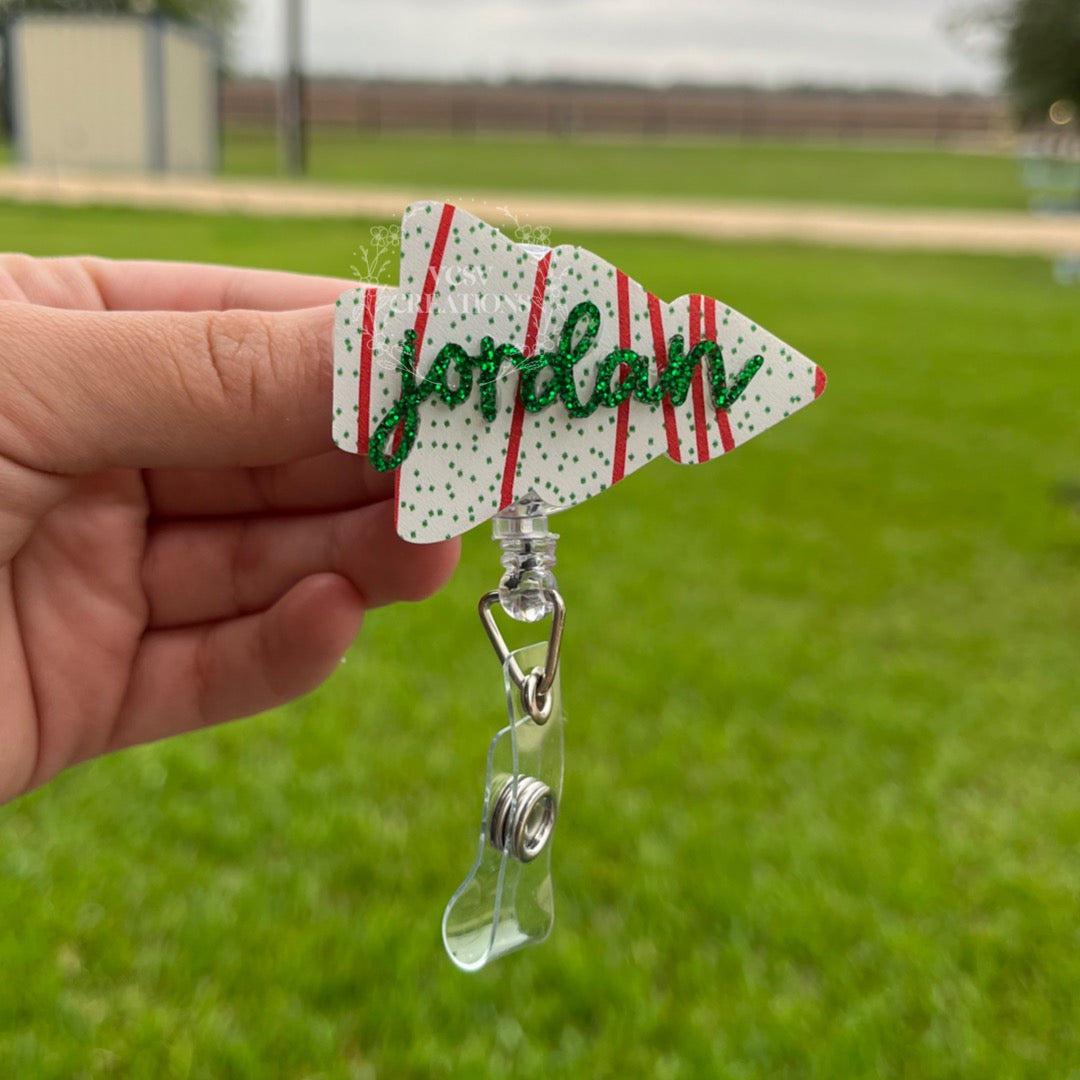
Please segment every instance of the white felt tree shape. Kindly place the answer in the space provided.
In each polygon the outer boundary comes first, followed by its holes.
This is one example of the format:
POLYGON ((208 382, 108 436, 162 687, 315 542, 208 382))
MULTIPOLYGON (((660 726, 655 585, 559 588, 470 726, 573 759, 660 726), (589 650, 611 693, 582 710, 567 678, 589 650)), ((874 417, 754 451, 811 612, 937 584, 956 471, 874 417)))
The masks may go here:
POLYGON ((814 363, 739 313, 717 301, 695 293, 666 304, 608 262, 580 247, 545 248, 513 242, 491 225, 450 204, 427 202, 408 206, 401 225, 401 267, 398 287, 359 286, 340 297, 335 330, 334 440, 342 450, 370 454, 377 467, 397 469, 397 531, 408 540, 430 543, 462 533, 532 491, 553 507, 567 507, 594 496, 661 454, 688 465, 721 456, 812 401, 824 391, 825 375, 814 363))

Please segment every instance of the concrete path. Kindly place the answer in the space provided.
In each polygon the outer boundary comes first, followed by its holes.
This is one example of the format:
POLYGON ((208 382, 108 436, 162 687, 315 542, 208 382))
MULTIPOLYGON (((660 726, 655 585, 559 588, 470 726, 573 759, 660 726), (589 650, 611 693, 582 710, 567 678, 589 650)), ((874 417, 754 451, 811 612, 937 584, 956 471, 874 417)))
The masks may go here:
MULTIPOLYGON (((1061 256, 1080 254, 1080 215, 1038 216, 1024 212, 910 210, 795 203, 739 203, 471 192, 452 194, 451 201, 496 223, 507 219, 500 207, 508 207, 519 222, 561 229, 662 233, 734 240, 782 240, 839 246, 1061 256)), ((159 178, 28 173, 0 168, 0 200, 73 206, 119 206, 261 216, 397 218, 406 204, 416 199, 441 197, 434 189, 407 188, 389 189, 264 180, 159 178)))

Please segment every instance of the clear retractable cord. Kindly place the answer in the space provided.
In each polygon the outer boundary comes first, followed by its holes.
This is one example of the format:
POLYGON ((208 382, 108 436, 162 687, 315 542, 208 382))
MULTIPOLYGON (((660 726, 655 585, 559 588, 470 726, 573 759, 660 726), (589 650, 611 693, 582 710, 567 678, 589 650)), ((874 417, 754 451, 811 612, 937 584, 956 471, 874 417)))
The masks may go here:
POLYGON ((446 906, 442 927, 444 944, 451 959, 462 970, 475 971, 512 950, 545 940, 554 922, 554 900, 551 873, 551 842, 558 818, 562 791, 564 743, 559 664, 565 609, 552 572, 557 535, 548 530, 546 506, 532 493, 495 516, 492 535, 502 543, 505 573, 498 589, 484 594, 479 603, 480 618, 502 665, 508 720, 492 737, 488 750, 478 850, 471 871, 446 906), (536 622, 551 615, 549 639, 514 651, 508 649, 493 615, 497 605, 518 622, 536 622))

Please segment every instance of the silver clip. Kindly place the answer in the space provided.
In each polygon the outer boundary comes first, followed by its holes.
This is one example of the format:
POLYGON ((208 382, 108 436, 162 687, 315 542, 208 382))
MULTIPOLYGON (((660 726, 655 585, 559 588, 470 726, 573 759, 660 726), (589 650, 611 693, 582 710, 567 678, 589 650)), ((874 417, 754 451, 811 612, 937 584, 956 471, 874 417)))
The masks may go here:
POLYGON ((544 590, 544 596, 552 605, 552 623, 544 668, 535 668, 526 676, 506 645, 492 613, 493 607, 501 601, 498 589, 488 592, 479 601, 478 610, 481 621, 501 664, 506 665, 511 678, 521 694, 523 709, 538 726, 545 723, 551 714, 551 693, 558 667, 565 616, 565 604, 557 589, 544 590))

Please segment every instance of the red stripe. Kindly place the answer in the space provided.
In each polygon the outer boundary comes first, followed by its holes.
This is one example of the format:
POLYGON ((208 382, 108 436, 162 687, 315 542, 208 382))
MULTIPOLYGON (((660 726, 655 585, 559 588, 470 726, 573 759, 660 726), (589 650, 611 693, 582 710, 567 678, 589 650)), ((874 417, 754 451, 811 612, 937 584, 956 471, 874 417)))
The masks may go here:
MULTIPOLYGON (((618 409, 612 476, 612 484, 619 482, 625 475, 628 432, 629 426, 630 402, 629 398, 619 403, 618 409)), ((629 281, 625 273, 617 270, 617 295, 619 334, 619 348, 630 349, 630 326, 629 281)), ((620 375, 625 376, 625 365, 620 365, 620 375)))
MULTIPOLYGON (((418 368, 430 306, 438 281, 442 260, 456 207, 444 203, 432 250, 427 274, 425 279, 414 329, 416 336, 414 355, 414 373, 418 368)), ((401 468, 394 470, 395 482, 395 524, 396 526, 400 499, 401 468)), ((400 428, 395 432, 394 447, 395 451, 399 447, 402 434, 400 428)))
POLYGON ((369 451, 369 430, 371 419, 369 415, 372 372, 372 360, 374 329, 374 321, 377 293, 376 289, 366 289, 364 295, 361 330, 360 367, 357 432, 358 453, 366 455, 369 451))
POLYGON ((827 380, 825 372, 820 367, 816 367, 815 374, 815 378, 814 395, 815 399, 821 396, 825 389, 827 380))
MULTIPOLYGON (((716 415, 722 445, 724 453, 732 451, 735 445, 727 411, 717 408, 716 415)), ((705 336, 707 340, 715 342, 717 338, 717 325, 716 300, 706 298, 705 309, 705 336)))
POLYGON ((425 279, 414 329, 416 336, 415 360, 418 369, 420 353, 423 343, 431 300, 437 285, 441 264, 455 209, 451 204, 444 204, 430 258, 428 272, 425 279))
MULTIPOLYGON (((659 300, 655 295, 648 293, 648 304, 658 379, 663 373, 667 365, 668 357, 660 304, 659 300)), ((676 416, 673 404, 665 394, 662 400, 665 429, 667 440, 669 457, 676 462, 681 461, 681 457, 676 416)))
MULTIPOLYGON (((710 460, 702 367, 700 364, 695 371, 692 382, 693 408, 698 462, 710 460)), ((688 350, 693 348, 701 339, 702 295, 694 294, 689 297, 689 323, 688 350)))
MULTIPOLYGON (((506 453, 500 499, 500 509, 507 507, 513 500, 513 488, 515 479, 525 412, 520 393, 520 384, 515 400, 509 439, 506 453)), ((552 254, 549 250, 541 259, 537 268, 532 299, 523 352, 526 357, 532 357, 535 353, 549 268, 552 254)))

